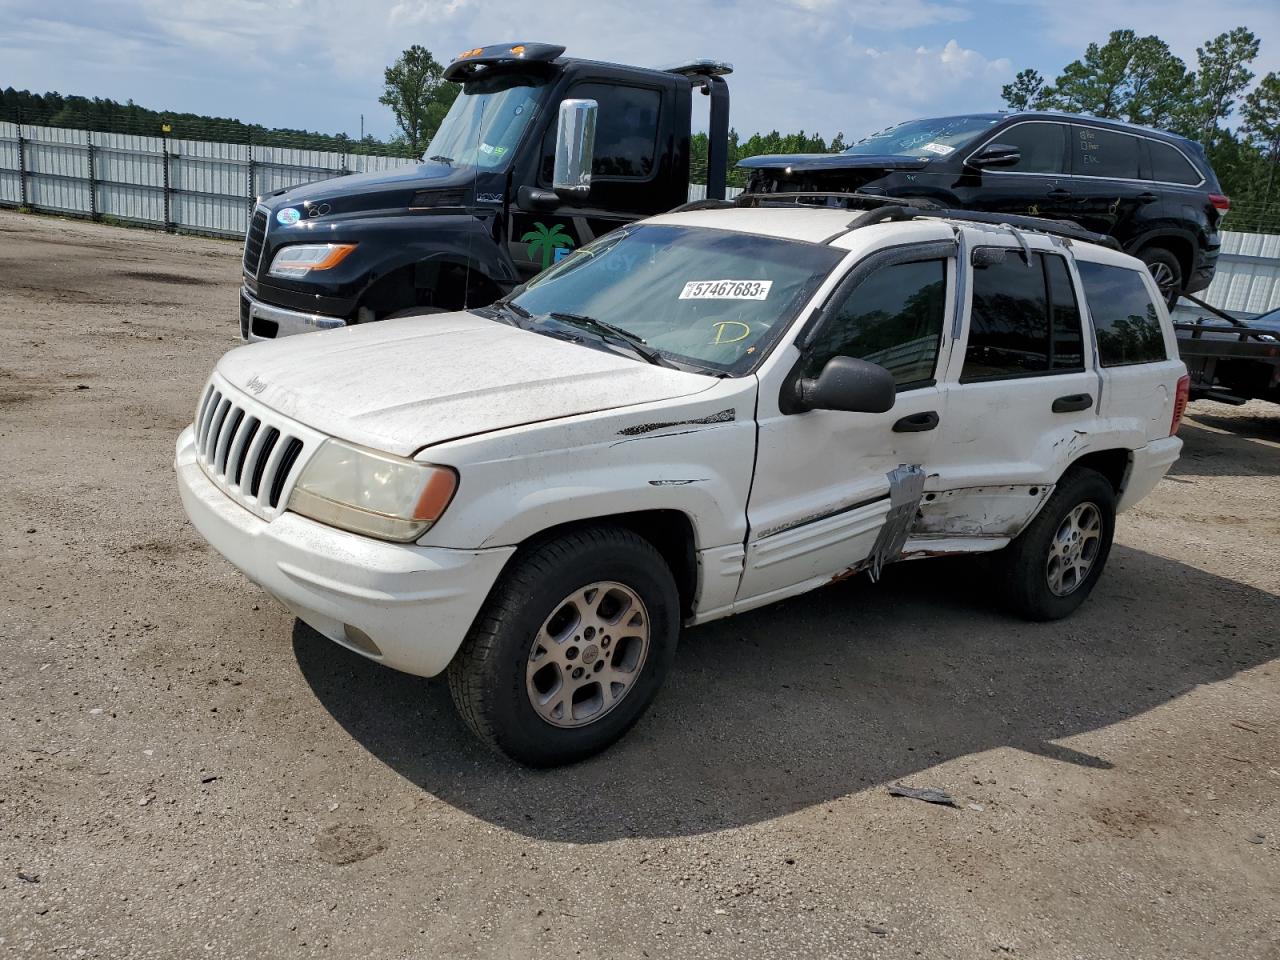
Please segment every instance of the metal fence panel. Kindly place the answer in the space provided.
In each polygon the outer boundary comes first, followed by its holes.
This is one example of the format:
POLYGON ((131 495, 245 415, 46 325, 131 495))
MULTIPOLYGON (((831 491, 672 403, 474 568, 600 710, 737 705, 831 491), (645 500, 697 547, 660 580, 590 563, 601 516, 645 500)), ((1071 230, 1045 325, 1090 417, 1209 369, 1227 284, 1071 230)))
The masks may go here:
MULTIPOLYGON (((244 235, 252 197, 346 174, 391 170, 415 162, 397 157, 108 133, 0 122, 0 206, 26 205, 39 210, 118 219, 136 223, 236 237, 244 235)), ((1207 302, 1236 313, 1252 313, 1280 307, 1280 235, 1222 232, 1222 251, 1213 284, 1203 295, 1207 302)), ((706 198, 704 184, 689 184, 689 201, 706 198)), ((725 193, 732 198, 743 191, 730 186, 725 193)))

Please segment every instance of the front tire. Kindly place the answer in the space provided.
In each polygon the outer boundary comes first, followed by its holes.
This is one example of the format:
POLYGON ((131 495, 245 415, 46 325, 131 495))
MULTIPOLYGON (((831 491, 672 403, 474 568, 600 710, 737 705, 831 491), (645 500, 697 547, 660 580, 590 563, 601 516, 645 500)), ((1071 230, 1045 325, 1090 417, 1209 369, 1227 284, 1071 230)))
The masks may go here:
POLYGON ((1182 267, 1176 256, 1168 250, 1158 247, 1147 247, 1139 252, 1139 257, 1147 266, 1160 291, 1168 309, 1172 312, 1181 295, 1184 281, 1182 267))
POLYGON ((579 761, 609 746, 629 730, 649 706, 673 660, 680 622, 680 601, 672 572, 654 546, 632 531, 612 526, 574 531, 519 553, 492 591, 468 637, 448 669, 449 686, 457 708, 472 731, 490 747, 519 762, 538 768, 579 761))
POLYGON ((1111 549, 1115 524, 1115 492, 1110 482, 1096 471, 1086 468, 1072 468, 1063 477, 1041 511, 1013 543, 995 557, 1010 608, 1031 621, 1057 620, 1070 614, 1087 599, 1102 572, 1111 549))

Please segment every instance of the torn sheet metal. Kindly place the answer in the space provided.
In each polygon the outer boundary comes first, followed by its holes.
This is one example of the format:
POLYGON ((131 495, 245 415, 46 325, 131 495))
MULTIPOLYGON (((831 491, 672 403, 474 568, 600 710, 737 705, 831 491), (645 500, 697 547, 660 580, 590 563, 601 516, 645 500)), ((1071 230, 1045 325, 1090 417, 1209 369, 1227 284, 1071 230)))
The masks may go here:
POLYGON ((890 507, 869 558, 869 573, 873 581, 878 580, 884 566, 900 557, 919 506, 925 483, 925 473, 921 466, 903 464, 886 474, 890 487, 890 507))

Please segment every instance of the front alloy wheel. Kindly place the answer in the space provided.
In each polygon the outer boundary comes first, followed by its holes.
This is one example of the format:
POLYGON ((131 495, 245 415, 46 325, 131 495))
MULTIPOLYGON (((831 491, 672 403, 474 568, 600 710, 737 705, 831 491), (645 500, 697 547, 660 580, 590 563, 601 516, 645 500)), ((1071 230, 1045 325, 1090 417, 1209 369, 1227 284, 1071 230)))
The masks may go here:
POLYGON ((546 721, 556 727, 574 727, 595 722, 620 704, 632 690, 643 668, 649 648, 649 618, 643 601, 631 587, 615 582, 595 582, 565 597, 543 624, 533 642, 526 670, 526 689, 533 708, 546 721))
POLYGON ((462 718, 485 743, 521 763, 545 767, 578 761, 603 749, 623 735, 648 708, 674 658, 681 616, 680 596, 670 567, 653 544, 628 527, 600 526, 574 530, 522 547, 494 586, 471 631, 448 669, 449 686, 462 718))

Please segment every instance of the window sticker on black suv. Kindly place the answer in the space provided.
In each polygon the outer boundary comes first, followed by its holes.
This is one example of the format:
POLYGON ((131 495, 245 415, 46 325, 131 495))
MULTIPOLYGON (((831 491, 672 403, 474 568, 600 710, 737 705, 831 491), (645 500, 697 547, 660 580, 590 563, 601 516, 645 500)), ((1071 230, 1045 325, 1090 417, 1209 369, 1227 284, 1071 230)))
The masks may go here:
POLYGON ((1167 360, 1168 356, 1157 310, 1149 295, 1143 274, 1130 269, 1082 261, 1076 262, 1096 334, 1101 365, 1107 367, 1167 360))
POLYGON ((1139 175, 1139 139, 1134 136, 1086 126, 1076 126, 1074 130, 1073 173, 1077 175, 1125 179, 1137 179, 1139 175))
POLYGON ((1083 370, 1083 357, 1080 315, 1063 258, 1054 255, 1034 254, 1030 268, 1016 251, 1009 251, 1002 262, 974 268, 970 330, 961 382, 1083 370))

